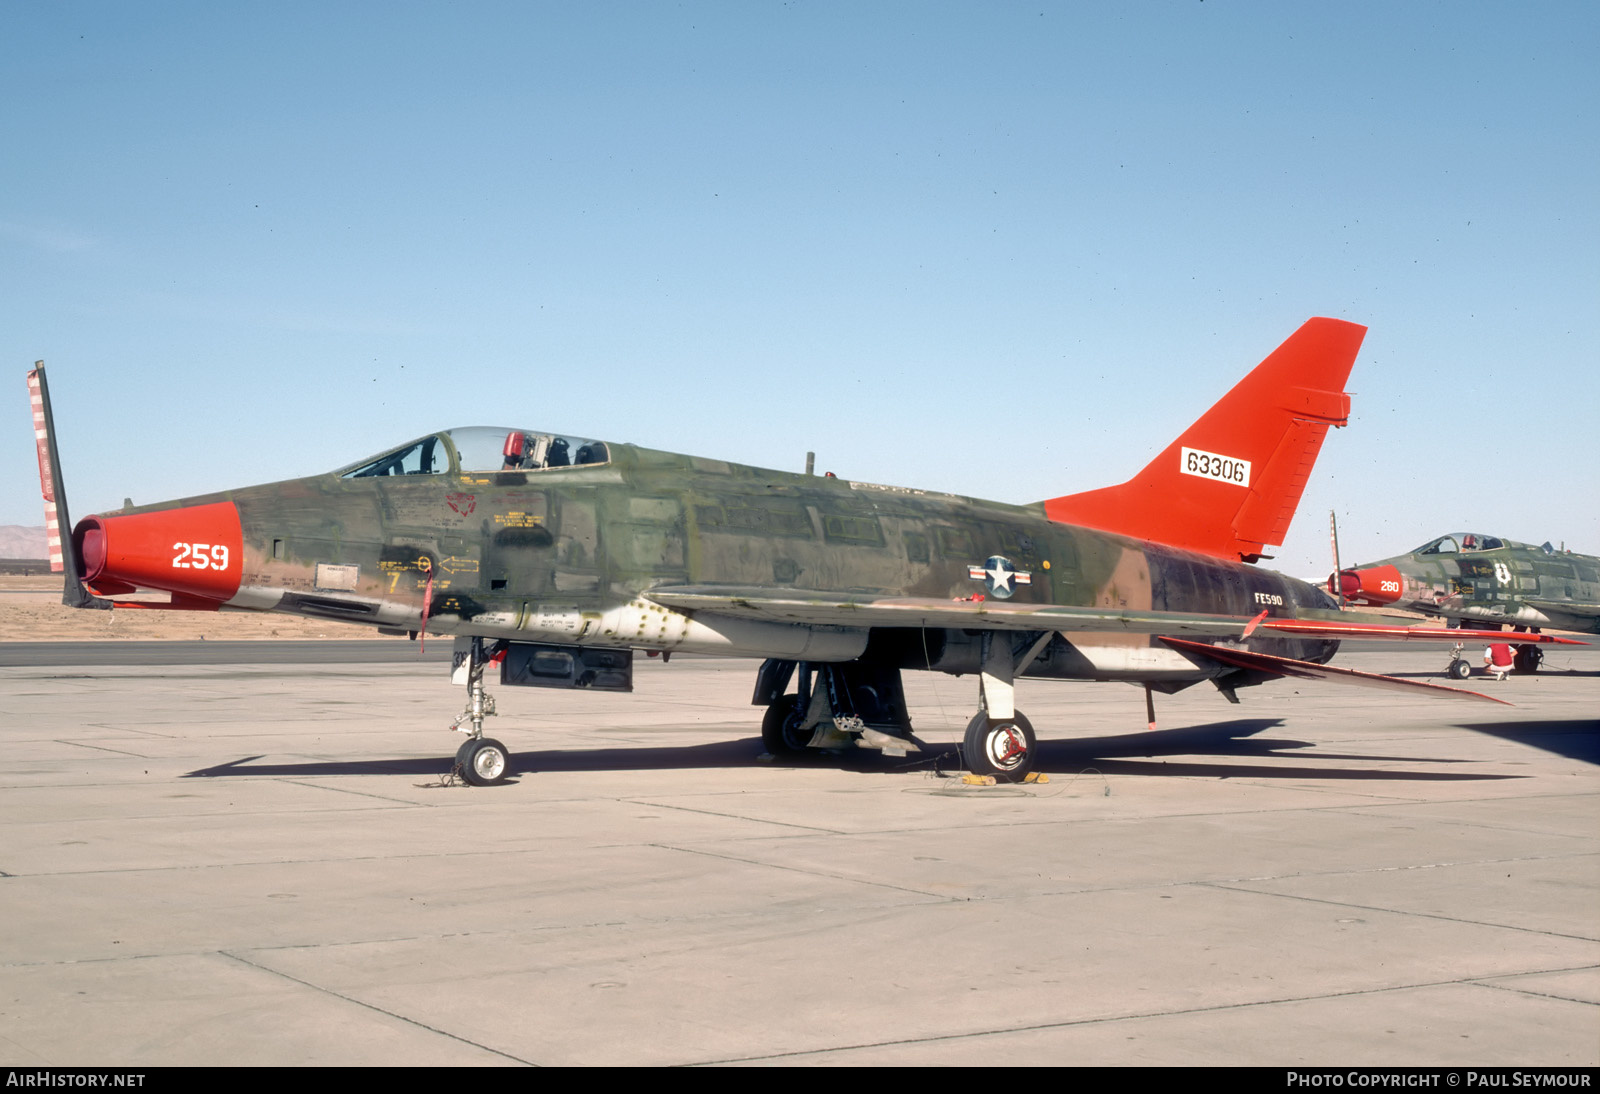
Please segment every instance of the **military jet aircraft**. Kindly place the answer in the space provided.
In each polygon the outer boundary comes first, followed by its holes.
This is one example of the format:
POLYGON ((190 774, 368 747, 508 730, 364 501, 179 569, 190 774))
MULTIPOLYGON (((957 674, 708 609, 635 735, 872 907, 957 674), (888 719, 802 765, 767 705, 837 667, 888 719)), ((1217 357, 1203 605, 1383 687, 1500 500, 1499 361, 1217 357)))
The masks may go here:
MULTIPOLYGON (((1537 546, 1471 532, 1444 535, 1407 554, 1339 571, 1329 577, 1328 589, 1353 604, 1407 609, 1490 631, 1509 625, 1519 631, 1539 632, 1543 628, 1600 634, 1600 558, 1557 549, 1547 542, 1537 546)), ((1532 674, 1542 662, 1543 650, 1537 645, 1519 645, 1514 660, 1516 670, 1532 674)), ((1470 674, 1470 664, 1456 655, 1446 671, 1462 680, 1470 674)))
MULTIPOLYGON (((90 516, 65 537, 66 602, 87 607, 141 607, 115 598, 140 590, 166 591, 172 609, 272 611, 365 623, 390 633, 437 631, 456 635, 455 678, 469 689, 457 766, 467 782, 486 785, 506 777, 510 753, 482 730, 494 707, 483 677, 498 662, 501 684, 631 691, 633 652, 692 651, 762 658, 752 701, 766 708, 762 741, 776 755, 855 744, 901 754, 917 746, 901 685, 902 669, 977 675, 978 708, 965 733, 962 755, 971 771, 1013 781, 1030 776, 1037 737, 1013 698, 1018 676, 1123 681, 1143 686, 1153 724, 1152 691, 1171 692, 1208 680, 1235 703, 1237 688, 1284 676, 1325 678, 1436 695, 1485 696, 1326 666, 1343 637, 1437 637, 1385 624, 1353 624, 1319 588, 1254 566, 1268 544, 1281 543, 1328 428, 1346 424, 1350 398, 1342 391, 1366 328, 1333 319, 1311 319, 1128 483, 1024 505, 770 470, 535 429, 455 428, 423 437, 325 474, 90 516)), ((46 487, 67 522, 42 367, 31 374, 46 487)))

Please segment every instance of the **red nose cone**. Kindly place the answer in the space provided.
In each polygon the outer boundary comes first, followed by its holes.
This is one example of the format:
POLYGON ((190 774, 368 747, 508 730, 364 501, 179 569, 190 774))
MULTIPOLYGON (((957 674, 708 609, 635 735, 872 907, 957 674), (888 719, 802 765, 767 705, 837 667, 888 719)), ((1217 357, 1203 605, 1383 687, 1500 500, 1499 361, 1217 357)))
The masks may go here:
POLYGON ((1376 606, 1388 605, 1401 599, 1403 592, 1403 577, 1392 564, 1362 569, 1342 571, 1338 576, 1340 593, 1348 600, 1355 603, 1376 606))
POLYGON ((238 511, 231 501, 120 516, 90 516, 79 523, 74 533, 84 581, 109 590, 128 586, 173 592, 221 602, 231 599, 239 590, 243 562, 242 535, 238 511))

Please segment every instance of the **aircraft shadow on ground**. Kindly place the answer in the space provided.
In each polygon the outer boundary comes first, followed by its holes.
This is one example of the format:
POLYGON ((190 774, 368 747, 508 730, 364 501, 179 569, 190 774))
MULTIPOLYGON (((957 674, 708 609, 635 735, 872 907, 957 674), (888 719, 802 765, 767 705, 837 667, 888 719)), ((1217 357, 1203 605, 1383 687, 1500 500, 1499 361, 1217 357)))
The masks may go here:
MULTIPOLYGON (((1259 736, 1282 725, 1281 719, 1239 719, 1196 726, 1086 738, 1040 741, 1035 768, 1051 775, 1072 775, 1091 769, 1106 775, 1153 777, 1256 778, 1375 781, 1447 781, 1519 778, 1523 776, 1332 766, 1342 761, 1437 764, 1468 762, 1444 757, 1367 756, 1355 753, 1317 753, 1305 756, 1306 763, 1294 766, 1241 760, 1277 760, 1315 746, 1314 742, 1259 736), (1232 762, 1206 762, 1205 756, 1232 762)), ((515 753, 510 757, 515 774, 752 767, 765 750, 759 739, 745 738, 699 745, 664 747, 624 747, 515 753)), ((442 776, 451 768, 450 756, 259 764, 255 755, 187 773, 185 778, 258 777, 322 777, 348 775, 442 776)), ((857 773, 877 774, 906 769, 958 773, 963 769, 958 745, 938 743, 900 759, 866 750, 766 761, 774 766, 831 767, 857 773)), ((1531 728, 1525 722, 1500 726, 1463 726, 1519 739, 1531 728)), ((1533 734, 1553 732, 1538 723, 1533 734)))
MULTIPOLYGON (((510 756, 514 782, 515 775, 549 771, 665 770, 749 766, 763 750, 759 739, 742 739, 687 746, 639 748, 623 747, 578 751, 541 751, 514 753, 510 756)), ((451 754, 428 757, 256 764, 263 756, 252 756, 185 773, 183 778, 262 777, 317 777, 351 775, 402 775, 440 777, 450 772, 454 762, 451 754)))
POLYGON ((1254 778, 1374 781, 1451 781, 1497 779, 1521 776, 1332 766, 1343 761, 1395 763, 1448 764, 1467 762, 1442 756, 1404 756, 1325 752, 1301 753, 1318 746, 1311 741, 1257 736, 1282 725, 1282 719, 1239 719, 1196 726, 1091 738, 1044 740, 1039 743, 1037 768, 1050 773, 1075 773, 1092 769, 1106 775, 1155 777, 1254 778), (1307 762, 1294 766, 1240 760, 1281 760, 1292 755, 1307 762), (1208 762, 1204 757, 1234 760, 1230 762, 1208 762))
POLYGON ((1459 728, 1490 735, 1593 765, 1600 765, 1600 718, 1537 721, 1456 723, 1459 728))
MULTIPOLYGON (((1465 680, 1455 680, 1442 671, 1411 671, 1389 672, 1384 675, 1405 679, 1415 679, 1434 682, 1467 690, 1476 690, 1480 688, 1501 687, 1527 678, 1520 674, 1513 673, 1508 681, 1497 681, 1486 675, 1475 674, 1465 680)), ((1568 678, 1600 678, 1600 670, 1553 669, 1542 668, 1537 675, 1541 678, 1563 679, 1568 678)), ((1496 695, 1493 690, 1487 694, 1496 695)))

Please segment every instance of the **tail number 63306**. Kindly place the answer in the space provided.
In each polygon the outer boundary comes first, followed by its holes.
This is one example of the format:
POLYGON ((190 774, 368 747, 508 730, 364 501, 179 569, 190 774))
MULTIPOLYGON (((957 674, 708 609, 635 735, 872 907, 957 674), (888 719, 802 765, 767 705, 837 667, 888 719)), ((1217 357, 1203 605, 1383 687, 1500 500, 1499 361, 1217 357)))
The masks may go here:
POLYGON ((1180 471, 1185 474, 1248 487, 1250 483, 1251 461, 1183 447, 1180 454, 1180 471))
POLYGON ((227 546, 201 543, 188 543, 180 542, 173 545, 175 553, 172 564, 174 568, 209 569, 226 570, 229 563, 229 552, 227 546))

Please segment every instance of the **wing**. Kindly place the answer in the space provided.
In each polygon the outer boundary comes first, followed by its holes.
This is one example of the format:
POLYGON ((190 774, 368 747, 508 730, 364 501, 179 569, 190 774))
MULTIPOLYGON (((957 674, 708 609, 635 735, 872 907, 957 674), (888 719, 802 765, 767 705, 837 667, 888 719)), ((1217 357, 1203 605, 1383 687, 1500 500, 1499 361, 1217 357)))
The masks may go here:
POLYGON ((669 586, 652 589, 645 595, 656 603, 678 610, 818 626, 871 627, 941 627, 996 630, 1094 632, 1223 638, 1261 637, 1441 641, 1485 640, 1522 644, 1585 644, 1577 641, 1544 634, 1406 626, 1393 623, 1346 623, 1349 613, 1308 614, 1293 618, 1268 618, 1265 613, 1254 617, 1102 607, 1084 607, 1023 603, 1001 600, 954 600, 792 590, 714 586, 669 586))
POLYGON ((1265 619, 1260 625, 1262 630, 1288 637, 1325 637, 1343 640, 1373 639, 1438 642, 1457 642, 1470 641, 1501 642, 1513 645, 1539 644, 1587 645, 1584 641, 1542 633, 1456 628, 1421 627, 1396 624, 1343 622, 1336 619, 1320 618, 1309 614, 1305 616, 1286 619, 1265 619))
POLYGON ((1566 599, 1540 598, 1538 599, 1525 599, 1524 603, 1540 611, 1592 618, 1600 617, 1600 603, 1586 602, 1566 599))
POLYGON ((670 586, 654 588, 645 594, 649 599, 669 608, 778 622, 847 627, 937 627, 1029 631, 1053 630, 1238 637, 1250 619, 1219 615, 1032 604, 995 600, 954 601, 932 598, 897 597, 788 590, 782 596, 767 588, 670 586))
POLYGON ((646 596, 664 606, 684 611, 816 626, 869 627, 943 627, 980 630, 1094 632, 1155 635, 1167 646, 1194 659, 1281 676, 1312 679, 1441 697, 1463 698, 1499 703, 1504 701, 1461 689, 1340 668, 1194 640, 1260 638, 1385 639, 1458 643, 1478 639, 1523 644, 1586 644, 1554 635, 1409 626, 1398 623, 1349 623, 1347 613, 1306 613, 1306 617, 1269 619, 1265 612, 1254 617, 1020 603, 998 600, 949 600, 790 590, 779 596, 773 589, 711 586, 674 586, 653 588, 646 596))
POLYGON ((1508 706, 1513 704, 1480 693, 1439 685, 1362 672, 1181 639, 1161 638, 1162 642, 1177 650, 1239 668, 1255 669, 1281 676, 1303 679, 1314 679, 1393 691, 1411 691, 1422 689, 1437 696, 1493 702, 1508 706))

